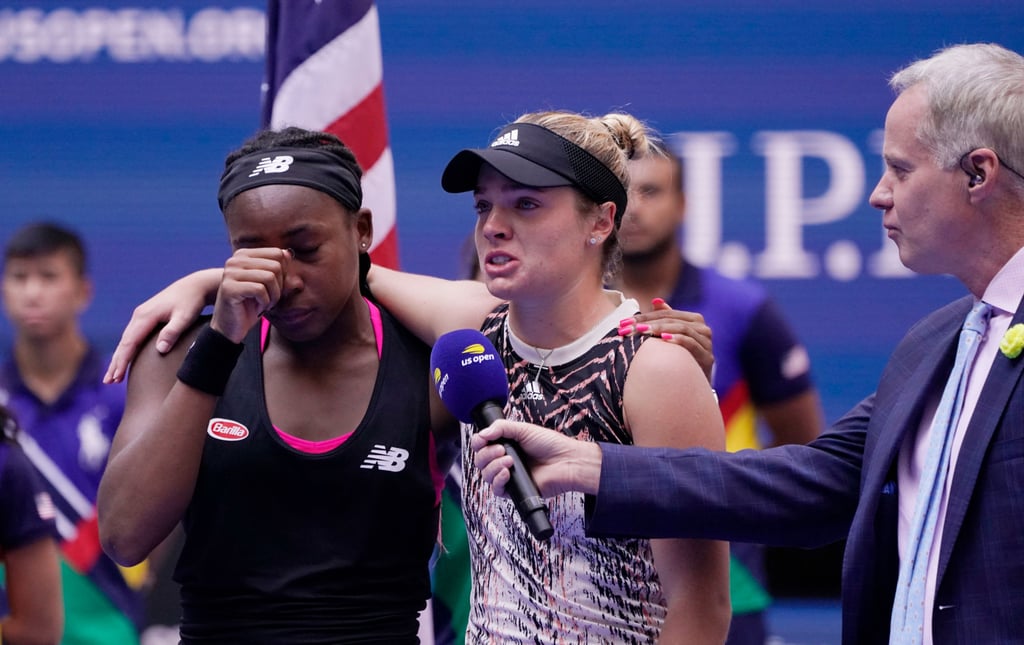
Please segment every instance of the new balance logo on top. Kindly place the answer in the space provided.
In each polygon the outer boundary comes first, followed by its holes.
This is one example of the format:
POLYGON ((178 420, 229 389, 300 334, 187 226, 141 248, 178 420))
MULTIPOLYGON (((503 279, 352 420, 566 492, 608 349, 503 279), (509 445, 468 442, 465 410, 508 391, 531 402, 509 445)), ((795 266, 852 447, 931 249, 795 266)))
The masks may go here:
POLYGON ((403 470, 410 453, 402 448, 388 448, 383 445, 376 444, 360 467, 363 469, 377 469, 392 472, 398 472, 403 470))
POLYGON ((514 129, 499 137, 490 144, 490 147, 505 146, 519 146, 518 133, 518 129, 514 129))
POLYGON ((267 157, 262 158, 256 168, 250 173, 249 177, 254 177, 262 172, 266 174, 273 173, 280 173, 287 172, 295 159, 289 155, 281 155, 273 158, 267 157))
POLYGON ((544 397, 537 382, 535 381, 527 380, 524 386, 523 398, 526 400, 543 401, 544 397))

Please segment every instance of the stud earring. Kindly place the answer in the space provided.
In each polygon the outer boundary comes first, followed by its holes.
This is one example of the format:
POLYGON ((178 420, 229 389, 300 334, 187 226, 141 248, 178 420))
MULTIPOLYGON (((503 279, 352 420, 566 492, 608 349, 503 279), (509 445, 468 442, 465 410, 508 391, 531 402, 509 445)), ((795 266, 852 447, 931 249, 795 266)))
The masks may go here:
POLYGON ((365 242, 361 243, 361 249, 365 249, 367 248, 367 244, 365 242))
POLYGON ((597 244, 598 240, 597 238, 593 237, 592 236, 589 240, 589 244, 593 246, 593 245, 597 244))

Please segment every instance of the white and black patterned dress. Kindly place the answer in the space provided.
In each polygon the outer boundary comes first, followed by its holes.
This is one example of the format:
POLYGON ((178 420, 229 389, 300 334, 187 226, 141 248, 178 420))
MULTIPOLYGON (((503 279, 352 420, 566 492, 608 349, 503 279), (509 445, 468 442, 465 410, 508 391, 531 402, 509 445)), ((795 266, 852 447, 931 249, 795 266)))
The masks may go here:
MULTIPOLYGON (((584 535, 584 495, 575 492, 548 499, 553 535, 547 543, 534 540, 509 500, 495 497, 474 466, 472 455, 463 453, 463 505, 470 542, 473 582, 467 643, 650 643, 657 639, 667 611, 648 540, 594 539, 584 535)), ((506 417, 552 428, 580 440, 633 444, 623 418, 623 386, 632 357, 647 337, 619 337, 618 321, 639 311, 635 301, 622 299, 620 306, 582 338, 547 355, 518 340, 508 331, 508 305, 499 306, 486 320, 482 329, 502 356, 510 381, 510 399, 505 408, 506 417)), ((474 426, 463 425, 464 447, 474 426)))

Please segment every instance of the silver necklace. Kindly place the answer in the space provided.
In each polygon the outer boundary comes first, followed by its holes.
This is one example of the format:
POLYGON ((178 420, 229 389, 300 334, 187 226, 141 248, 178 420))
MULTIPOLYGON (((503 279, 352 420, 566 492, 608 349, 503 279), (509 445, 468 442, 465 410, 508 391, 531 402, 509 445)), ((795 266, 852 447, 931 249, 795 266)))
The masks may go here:
MULTIPOLYGON (((537 372, 534 379, 534 383, 538 385, 540 374, 547 365, 547 361, 557 348, 552 348, 544 352, 539 348, 523 341, 521 339, 520 342, 534 350, 541 361, 537 367, 537 372)), ((503 324, 506 338, 511 338, 512 334, 508 318, 506 317, 503 324)))
POLYGON ((541 349, 531 345, 531 346, 540 358, 540 362, 537 368, 537 372, 534 381, 535 384, 539 383, 539 378, 541 373, 546 366, 548 358, 552 355, 556 348, 549 349, 546 353, 543 353, 541 349))

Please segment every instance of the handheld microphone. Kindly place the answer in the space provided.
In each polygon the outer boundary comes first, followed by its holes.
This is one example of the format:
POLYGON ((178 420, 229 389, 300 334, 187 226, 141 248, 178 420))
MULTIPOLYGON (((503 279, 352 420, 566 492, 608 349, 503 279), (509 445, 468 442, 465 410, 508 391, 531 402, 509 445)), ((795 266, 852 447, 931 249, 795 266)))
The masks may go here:
MULTIPOLYGON (((487 427, 497 420, 504 418, 503 407, 508 398, 508 384, 504 366, 493 344, 478 330, 464 329, 443 334, 435 343, 431 353, 430 364, 435 386, 442 401, 450 412, 462 422, 475 424, 479 428, 487 427)), ((547 515, 548 509, 525 465, 516 442, 506 439, 498 440, 512 460, 511 477, 506 489, 519 514, 537 540, 547 540, 554 532, 547 515)))

